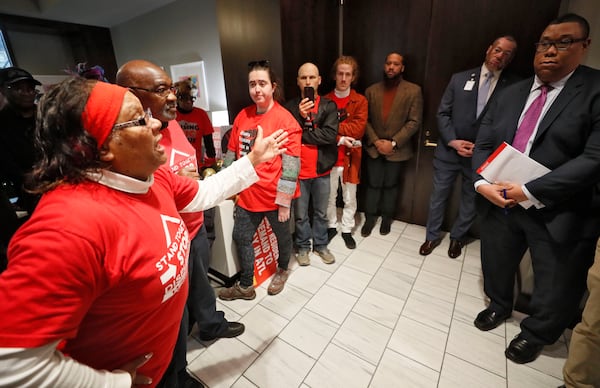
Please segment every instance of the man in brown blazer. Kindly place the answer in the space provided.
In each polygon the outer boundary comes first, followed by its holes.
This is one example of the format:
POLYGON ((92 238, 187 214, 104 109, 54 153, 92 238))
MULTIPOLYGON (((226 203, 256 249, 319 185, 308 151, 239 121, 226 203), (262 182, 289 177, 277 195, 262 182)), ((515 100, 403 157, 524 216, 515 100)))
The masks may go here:
POLYGON ((367 88, 365 94, 369 104, 368 117, 365 134, 366 143, 365 148, 368 155, 366 159, 366 175, 367 185, 365 211, 366 220, 361 230, 361 234, 364 238, 370 234, 376 222, 378 213, 382 216, 380 234, 385 235, 389 233, 395 210, 400 181, 403 162, 411 158, 413 154, 413 147, 410 139, 418 130, 422 120, 423 100, 420 86, 403 79, 402 74, 404 70, 403 57, 399 53, 393 52, 387 55, 384 67, 384 80, 367 88))

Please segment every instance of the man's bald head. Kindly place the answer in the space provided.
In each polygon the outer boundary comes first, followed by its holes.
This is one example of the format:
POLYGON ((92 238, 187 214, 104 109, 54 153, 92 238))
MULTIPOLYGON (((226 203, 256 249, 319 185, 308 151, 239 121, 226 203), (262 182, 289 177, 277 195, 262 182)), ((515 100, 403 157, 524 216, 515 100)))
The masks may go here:
POLYGON ((133 60, 126 63, 119 68, 116 77, 116 83, 121 86, 129 88, 140 100, 144 109, 150 108, 153 116, 163 122, 167 122, 176 118, 176 105, 177 101, 176 96, 172 90, 172 80, 162 68, 151 62, 144 60, 133 60))
POLYGON ((299 77, 301 73, 312 72, 312 73, 316 73, 317 77, 319 75, 319 71, 318 67, 314 64, 310 62, 307 62, 305 63, 299 67, 298 71, 298 75, 299 77))
POLYGON ((302 96, 304 97, 303 91, 305 87, 312 87, 317 91, 318 87, 321 83, 321 78, 318 67, 314 63, 307 62, 300 66, 298 72, 297 83, 301 91, 302 96))

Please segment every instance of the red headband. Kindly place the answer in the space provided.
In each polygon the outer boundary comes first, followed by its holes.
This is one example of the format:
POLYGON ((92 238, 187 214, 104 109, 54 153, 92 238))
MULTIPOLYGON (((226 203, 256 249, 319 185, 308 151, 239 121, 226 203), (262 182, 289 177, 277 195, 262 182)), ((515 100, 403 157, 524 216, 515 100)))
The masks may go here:
POLYGON ((82 115, 82 122, 84 129, 94 137, 98 144, 98 149, 102 146, 111 132, 114 125, 120 112, 124 98, 127 89, 116 85, 104 82, 97 82, 94 86, 88 99, 82 115))

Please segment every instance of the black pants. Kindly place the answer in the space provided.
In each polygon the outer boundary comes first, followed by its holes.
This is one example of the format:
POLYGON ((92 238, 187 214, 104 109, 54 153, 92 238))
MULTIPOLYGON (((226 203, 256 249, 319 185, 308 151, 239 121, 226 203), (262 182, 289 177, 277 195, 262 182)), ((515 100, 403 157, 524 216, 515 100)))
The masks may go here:
POLYGON ((481 256, 484 279, 484 291, 491 300, 490 308, 502 314, 511 312, 513 307, 514 285, 515 275, 519 268, 519 264, 526 250, 530 250, 535 281, 530 304, 531 314, 521 322, 521 336, 534 343, 545 345, 554 343, 568 326, 574 318, 586 287, 586 274, 593 261, 596 243, 596 238, 581 238, 580 240, 560 243, 552 238, 541 216, 535 209, 525 210, 518 205, 506 212, 498 207, 491 208, 481 220, 481 256))
POLYGON ((379 213, 384 217, 390 218, 394 217, 400 184, 401 174, 405 162, 388 162, 384 156, 380 156, 376 159, 366 156, 366 172, 367 188, 366 195, 365 212, 367 216, 375 216, 379 213))

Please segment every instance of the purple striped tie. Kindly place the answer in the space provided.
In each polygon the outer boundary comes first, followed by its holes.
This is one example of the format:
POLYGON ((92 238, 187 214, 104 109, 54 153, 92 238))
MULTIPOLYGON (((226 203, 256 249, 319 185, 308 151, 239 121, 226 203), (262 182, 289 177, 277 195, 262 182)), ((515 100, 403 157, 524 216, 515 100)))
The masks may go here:
POLYGON ((523 153, 538 121, 546 101, 549 85, 543 85, 540 87, 541 93, 535 99, 527 110, 512 142, 512 146, 523 153))

